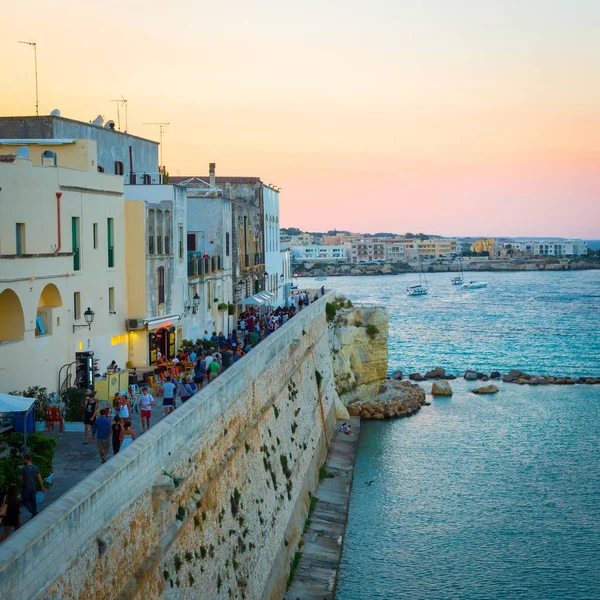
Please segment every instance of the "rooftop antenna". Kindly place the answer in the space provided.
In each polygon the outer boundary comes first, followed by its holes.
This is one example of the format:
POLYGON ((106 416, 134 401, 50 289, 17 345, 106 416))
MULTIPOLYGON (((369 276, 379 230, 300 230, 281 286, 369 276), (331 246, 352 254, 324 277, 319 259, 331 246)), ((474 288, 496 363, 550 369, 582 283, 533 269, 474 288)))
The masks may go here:
POLYGON ((36 95, 36 116, 39 116, 39 108, 38 85, 38 78, 37 55, 37 46, 36 42, 20 41, 17 43, 26 44, 32 46, 34 50, 35 75, 36 95))
POLYGON ((120 112, 119 107, 120 105, 125 107, 125 128, 124 132, 126 133, 128 129, 128 121, 127 104, 127 100, 122 95, 120 99, 112 100, 110 101, 117 103, 117 122, 119 132, 121 129, 120 116, 120 112))
POLYGON ((163 157, 163 141, 164 131, 165 127, 169 125, 169 122, 150 122, 142 124, 146 125, 155 125, 159 127, 160 145, 160 156, 161 168, 165 169, 164 168, 163 157))

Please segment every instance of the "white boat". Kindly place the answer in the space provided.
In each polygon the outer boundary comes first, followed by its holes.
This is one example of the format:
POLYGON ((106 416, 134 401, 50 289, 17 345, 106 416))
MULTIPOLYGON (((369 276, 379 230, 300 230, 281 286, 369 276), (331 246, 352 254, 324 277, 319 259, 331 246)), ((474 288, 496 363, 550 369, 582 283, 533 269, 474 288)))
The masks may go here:
POLYGON ((462 285, 463 289, 477 289, 486 288, 488 284, 486 283, 488 282, 478 281, 471 281, 462 285))
POLYGON ((451 280, 452 285, 463 285, 464 283, 464 277, 462 267, 462 263, 461 256, 459 256, 459 268, 458 275, 451 280))
POLYGON ((422 296, 427 294, 428 290, 427 281, 425 276, 422 271, 422 266, 421 259, 419 259, 418 269, 419 275, 419 284, 407 287, 406 290, 408 296, 422 296))
POLYGON ((326 276, 322 274, 315 278, 316 281, 323 281, 327 280, 327 276, 326 276))

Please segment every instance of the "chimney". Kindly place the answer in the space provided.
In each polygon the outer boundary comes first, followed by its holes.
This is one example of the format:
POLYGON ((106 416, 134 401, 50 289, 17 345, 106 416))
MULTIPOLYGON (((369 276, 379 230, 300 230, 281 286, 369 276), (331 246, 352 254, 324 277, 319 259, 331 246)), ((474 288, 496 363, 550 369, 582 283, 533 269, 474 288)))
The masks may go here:
POLYGON ((215 188, 215 163, 209 163, 209 168, 210 184, 211 188, 215 188))

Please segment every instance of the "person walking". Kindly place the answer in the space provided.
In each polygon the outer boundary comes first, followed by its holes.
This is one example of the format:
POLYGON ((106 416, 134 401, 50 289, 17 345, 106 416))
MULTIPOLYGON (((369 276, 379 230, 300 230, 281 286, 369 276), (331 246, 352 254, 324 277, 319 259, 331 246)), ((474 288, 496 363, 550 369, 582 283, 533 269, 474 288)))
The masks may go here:
POLYGON ((173 412, 175 405, 175 396, 177 385, 173 383, 169 375, 166 380, 162 385, 163 395, 163 401, 164 415, 166 416, 173 412))
POLYGON ((15 531, 19 529, 22 524, 22 517, 20 511, 20 505, 17 486, 15 484, 11 484, 6 492, 3 504, 3 509, 5 506, 5 513, 2 519, 2 523, 4 530, 2 537, 0 538, 0 542, 4 541, 9 535, 12 527, 15 531))
POLYGON ((225 370, 231 366, 233 362, 233 353, 230 346, 226 345, 225 349, 222 354, 222 364, 223 370, 225 370))
POLYGON ((112 443, 113 451, 114 455, 119 452, 121 444, 121 436, 123 428, 121 424, 121 419, 118 415, 114 417, 114 422, 112 425, 112 443))
POLYGON ((31 457, 28 453, 23 456, 24 461, 24 465, 21 470, 22 491, 21 498, 24 507, 34 516, 38 515, 36 498, 37 490, 37 483, 39 482, 42 492, 45 492, 43 481, 38 467, 32 464, 31 457))
POLYGON ((84 403, 84 444, 88 444, 88 433, 91 428, 91 441, 95 442, 95 420, 97 416, 97 410, 98 404, 95 397, 95 393, 93 391, 84 403))
POLYGON ((121 419, 124 420, 130 419, 131 415, 131 409, 130 404, 128 398, 124 395, 119 395, 119 410, 118 414, 121 419))
POLYGON ((209 383, 213 381, 217 377, 221 370, 221 368, 218 359, 213 358, 208 367, 209 379, 209 383))
POLYGON ((188 376, 185 381, 181 383, 179 387, 181 396, 180 395, 182 403, 185 403, 191 397, 196 393, 196 387, 193 382, 191 376, 188 376))
POLYGON ((124 428, 121 433, 121 449, 127 448, 133 441, 135 439, 135 435, 133 430, 131 421, 126 421, 124 424, 124 428))
POLYGON ((148 393, 148 388, 144 387, 142 390, 142 393, 140 397, 141 410, 141 414, 142 432, 146 431, 150 428, 151 412, 152 406, 154 402, 153 396, 148 393))
POLYGON ((101 459, 101 463, 104 464, 106 460, 110 446, 111 424, 110 419, 106 417, 107 409, 100 409, 100 416, 96 420, 96 428, 97 446, 101 459))

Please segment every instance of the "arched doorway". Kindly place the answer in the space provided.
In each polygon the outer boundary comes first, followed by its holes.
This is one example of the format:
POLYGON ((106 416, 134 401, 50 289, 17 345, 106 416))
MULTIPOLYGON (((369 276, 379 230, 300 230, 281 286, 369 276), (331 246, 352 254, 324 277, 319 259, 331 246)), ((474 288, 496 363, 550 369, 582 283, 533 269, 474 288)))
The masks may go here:
POLYGON ((24 339, 25 324, 23 311, 21 303, 16 293, 11 289, 6 289, 0 293, 0 343, 6 342, 17 341, 24 339))
POLYGON ((36 337, 52 334, 53 324, 53 312, 55 308, 62 306, 62 299, 58 288, 53 284, 47 284, 42 291, 38 304, 36 319, 36 328, 35 333, 36 337))
POLYGON ((155 331, 149 332, 148 337, 149 364, 151 365, 156 364, 159 351, 166 360, 171 360, 175 355, 175 330, 174 326, 169 328, 162 328, 155 331))

